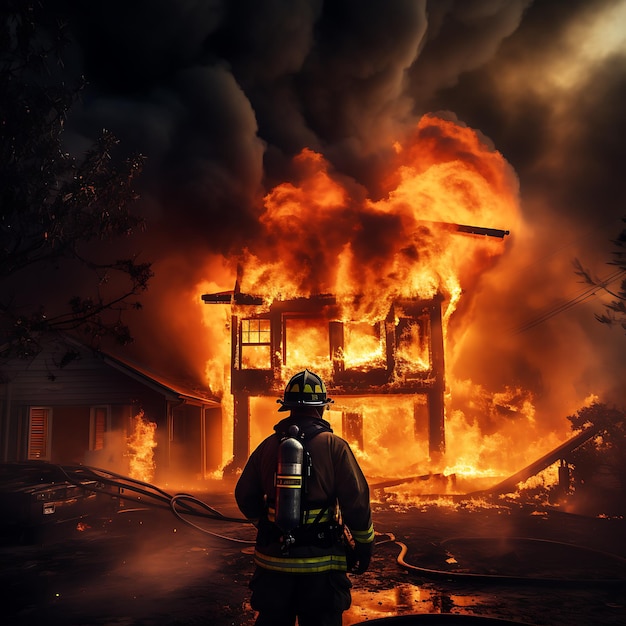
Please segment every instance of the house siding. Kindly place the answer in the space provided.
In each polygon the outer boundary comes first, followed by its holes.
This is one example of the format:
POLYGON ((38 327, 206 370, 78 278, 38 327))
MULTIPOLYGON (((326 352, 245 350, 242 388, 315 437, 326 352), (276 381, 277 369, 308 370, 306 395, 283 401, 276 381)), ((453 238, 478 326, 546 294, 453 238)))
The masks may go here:
POLYGON ((221 463, 221 458, 216 458, 214 441, 207 441, 200 437, 206 417, 205 409, 211 408, 211 435, 216 436, 218 432, 215 422, 219 420, 221 427, 221 409, 218 402, 187 397, 138 371, 114 365, 103 356, 75 343, 56 340, 49 342, 35 359, 14 361, 2 367, 4 384, 0 384, 0 460, 8 463, 28 459, 29 407, 50 407, 53 415, 50 461, 61 464, 81 463, 120 471, 121 450, 134 416, 143 410, 144 418, 157 424, 155 456, 157 475, 169 471, 173 465, 180 465, 187 476, 199 477, 217 468, 221 463), (109 406, 111 419, 105 451, 90 451, 89 434, 92 406, 109 406), (170 420, 175 419, 175 408, 184 415, 184 432, 170 440, 170 420), (175 447, 175 459, 170 454, 175 447))
POLYGON ((73 362, 62 369, 53 369, 43 354, 21 369, 11 368, 12 402, 21 405, 34 405, 48 403, 60 405, 109 404, 130 404, 134 399, 152 396, 156 398, 164 395, 152 391, 144 385, 112 368, 97 357, 86 356, 73 362))

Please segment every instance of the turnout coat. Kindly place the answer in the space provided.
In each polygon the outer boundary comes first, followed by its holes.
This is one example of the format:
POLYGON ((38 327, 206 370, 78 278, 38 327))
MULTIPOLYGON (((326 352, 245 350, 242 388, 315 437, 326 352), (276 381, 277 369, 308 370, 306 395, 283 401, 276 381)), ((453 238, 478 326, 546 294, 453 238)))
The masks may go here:
POLYGON ((374 537, 368 484, 348 443, 333 433, 329 423, 318 417, 293 415, 282 420, 274 427, 275 433, 268 437, 252 452, 235 487, 235 498, 242 513, 257 524, 258 529, 254 557, 257 566, 274 571, 297 573, 315 573, 331 571, 347 571, 346 546, 343 539, 343 525, 347 526, 355 542, 372 544, 374 537), (294 423, 304 435, 303 444, 310 458, 310 475, 306 479, 306 486, 302 499, 302 525, 295 544, 286 549, 281 541, 282 533, 274 523, 275 481, 279 443, 294 423))

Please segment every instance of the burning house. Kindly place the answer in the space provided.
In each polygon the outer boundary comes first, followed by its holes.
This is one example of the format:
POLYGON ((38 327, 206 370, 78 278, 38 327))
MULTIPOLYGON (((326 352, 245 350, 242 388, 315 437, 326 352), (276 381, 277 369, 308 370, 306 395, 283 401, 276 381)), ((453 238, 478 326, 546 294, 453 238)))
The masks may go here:
POLYGON ((517 181, 504 157, 483 143, 473 131, 440 118, 425 116, 404 142, 395 144, 375 195, 335 170, 322 155, 306 148, 294 157, 289 181, 278 184, 264 196, 257 217, 258 228, 238 251, 227 258, 228 275, 216 265, 216 281, 202 284, 203 303, 231 307, 224 317, 215 306, 204 307, 204 321, 212 336, 210 367, 214 381, 223 381, 222 392, 232 394, 232 463, 235 468, 243 466, 250 450, 273 427, 277 399, 289 377, 306 366, 324 378, 334 402, 328 415, 333 429, 361 450, 366 471, 399 474, 409 471, 428 471, 445 462, 447 421, 445 411, 458 344, 448 331, 461 299, 464 313, 470 309, 482 277, 505 251, 504 239, 520 219, 517 181), (401 455, 391 449, 400 442, 407 444, 401 455), (234 284, 236 288, 223 292, 224 284, 234 284))
MULTIPOLYGON (((243 467, 250 452, 251 398, 282 394, 286 380, 299 369, 313 366, 324 379, 334 402, 333 409, 341 414, 341 431, 344 437, 361 450, 366 450, 368 444, 364 440, 364 416, 360 402, 353 404, 350 400, 393 395, 405 397, 411 406, 414 436, 427 440, 430 459, 438 459, 445 449, 444 393, 445 385, 444 335, 442 317, 443 296, 440 292, 429 298, 409 297, 395 299, 379 319, 366 319, 347 315, 346 311, 358 311, 360 296, 349 304, 332 294, 313 294, 307 297, 267 299, 258 295, 243 293, 237 283, 234 290, 202 295, 203 303, 231 305, 231 350, 230 377, 233 400, 233 467, 243 467)), ((503 238, 509 231, 453 224, 443 225, 462 233, 503 238)))
POLYGON ((444 390, 443 344, 440 299, 396 301, 385 318, 373 324, 341 319, 336 296, 324 295, 272 302, 268 308, 264 308, 262 299, 235 290, 231 293, 206 294, 201 297, 206 304, 228 303, 232 305, 231 386, 234 402, 233 462, 236 467, 241 467, 248 457, 250 433, 250 397, 282 394, 286 372, 293 372, 303 365, 298 362, 301 332, 314 333, 320 340, 313 358, 341 412, 343 435, 363 449, 363 414, 341 401, 350 397, 380 394, 399 394, 415 396, 414 410, 418 424, 420 414, 427 412, 429 450, 434 454, 442 451, 444 446, 443 394, 444 390), (369 342, 374 352, 370 361, 359 364, 351 362, 351 343, 369 342), (416 339, 421 358, 413 360, 406 358, 412 347, 411 339, 416 339))

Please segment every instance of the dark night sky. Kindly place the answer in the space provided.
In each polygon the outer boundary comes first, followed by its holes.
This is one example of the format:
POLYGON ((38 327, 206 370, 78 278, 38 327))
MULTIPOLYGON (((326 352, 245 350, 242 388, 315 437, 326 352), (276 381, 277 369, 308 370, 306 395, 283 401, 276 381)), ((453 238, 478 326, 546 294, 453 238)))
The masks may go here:
POLYGON ((533 390, 541 418, 558 425, 593 393, 609 403, 623 403, 625 334, 618 328, 610 329, 594 320, 607 298, 595 297, 554 316, 551 312, 583 291, 571 263, 577 257, 599 277, 610 273, 611 241, 620 232, 626 208, 622 168, 625 162, 626 2, 613 0, 447 0, 431 1, 409 0, 228 0, 97 0, 86 3, 63 2, 75 40, 67 61, 67 72, 84 72, 89 82, 81 105, 74 110, 67 131, 68 146, 79 152, 103 126, 118 135, 124 149, 143 152, 148 160, 139 188, 149 228, 141 243, 144 256, 154 261, 155 277, 138 325, 135 351, 139 358, 176 366, 180 372, 200 371, 210 347, 182 336, 181 328, 203 330, 198 311, 187 304, 203 279, 219 289, 232 289, 234 277, 225 272, 206 275, 220 264, 207 258, 229 257, 255 239, 262 195, 292 175, 292 157, 306 147, 321 153, 336 170, 375 198, 383 193, 372 174, 388 159, 390 140, 401 137, 426 113, 441 112, 480 132, 509 162, 519 178, 522 217, 499 264, 482 280, 474 304, 474 334, 457 338, 456 375, 495 390, 518 384, 533 390))

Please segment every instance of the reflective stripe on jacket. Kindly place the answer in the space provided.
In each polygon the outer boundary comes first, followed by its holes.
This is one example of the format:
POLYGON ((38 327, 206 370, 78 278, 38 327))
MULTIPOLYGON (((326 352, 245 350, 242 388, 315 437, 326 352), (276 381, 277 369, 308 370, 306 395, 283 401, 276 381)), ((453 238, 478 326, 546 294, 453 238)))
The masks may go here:
POLYGON ((347 567, 346 556, 342 546, 340 546, 341 553, 334 553, 326 551, 324 554, 314 555, 309 552, 305 553, 301 550, 291 549, 288 556, 280 554, 280 548, 277 554, 266 554, 267 547, 263 548, 257 547, 254 554, 254 561, 257 566, 272 570, 293 573, 319 573, 333 570, 346 571, 347 567), (295 555, 299 552, 300 556, 295 555))

